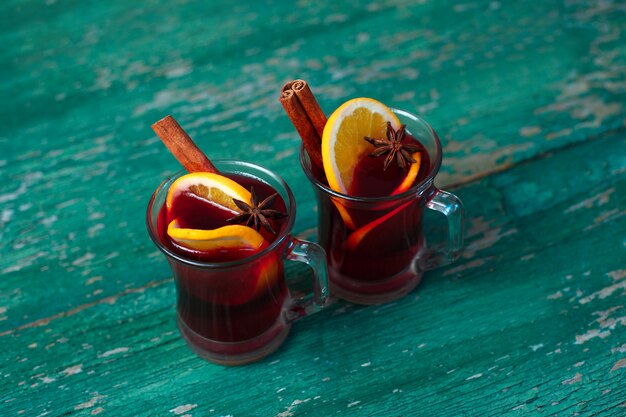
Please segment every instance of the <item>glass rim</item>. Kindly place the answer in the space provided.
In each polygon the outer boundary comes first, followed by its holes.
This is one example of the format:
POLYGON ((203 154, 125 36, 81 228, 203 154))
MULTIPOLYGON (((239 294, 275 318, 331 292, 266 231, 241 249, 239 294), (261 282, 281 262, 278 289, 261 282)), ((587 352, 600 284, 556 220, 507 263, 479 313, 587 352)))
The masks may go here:
POLYGON ((442 160, 442 150, 440 141, 434 129, 423 118, 403 110, 394 108, 390 108, 394 113, 407 118, 415 122, 423 124, 432 136, 435 143, 436 153, 435 157, 431 162, 432 169, 424 179, 407 190, 401 193, 389 196, 373 197, 364 197, 352 196, 333 190, 318 180, 307 166, 305 162, 307 158, 311 161, 302 143, 300 147, 300 163, 306 176, 312 184, 322 191, 334 197, 353 202, 364 203, 377 203, 394 201, 418 194, 421 194, 431 187, 440 168, 442 160))
MULTIPOLYGON (((224 262, 209 262, 196 260, 187 258, 173 251, 164 245, 157 236, 156 225, 152 226, 152 210, 156 197, 169 182, 187 172, 186 170, 182 169, 174 173, 161 182, 150 198, 147 208, 146 215, 146 223, 149 235, 151 239, 155 244, 165 255, 185 264, 200 268, 217 269, 223 269, 241 266, 259 259, 271 252, 288 239, 290 235, 295 221, 296 209, 295 199, 291 190, 285 181, 279 175, 264 167, 249 162, 234 160, 216 160, 212 162, 218 166, 223 164, 250 168, 260 171, 269 176, 283 187, 287 194, 288 212, 288 221, 283 229, 272 243, 262 250, 250 256, 232 261, 224 262)), ((267 182, 254 175, 253 177, 267 184, 267 182)))

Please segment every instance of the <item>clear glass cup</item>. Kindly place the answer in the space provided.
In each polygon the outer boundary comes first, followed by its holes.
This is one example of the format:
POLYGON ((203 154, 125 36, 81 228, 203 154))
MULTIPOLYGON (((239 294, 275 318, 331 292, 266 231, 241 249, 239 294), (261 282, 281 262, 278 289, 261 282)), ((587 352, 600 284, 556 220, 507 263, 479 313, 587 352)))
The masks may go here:
POLYGON ((314 243, 297 239, 290 235, 296 215, 295 199, 287 184, 276 174, 260 166, 240 161, 216 161, 215 165, 221 173, 241 175, 271 186, 284 200, 288 216, 286 225, 272 243, 261 251, 243 259, 225 262, 203 262, 191 259, 174 251, 163 242, 163 226, 159 224, 159 213, 165 201, 169 187, 178 178, 187 172, 182 171, 165 180, 153 194, 147 209, 147 225, 150 236, 156 245, 165 255, 171 267, 177 290, 177 322, 180 333, 189 345, 199 356, 212 362, 224 365, 238 365, 256 361, 275 351, 285 339, 293 322, 300 318, 316 312, 323 308, 329 296, 324 249, 314 243), (292 297, 285 281, 283 263, 284 258, 309 264, 313 272, 313 289, 311 293, 298 299, 292 297))
POLYGON ((441 165, 442 157, 441 144, 435 131, 422 118, 401 110, 391 109, 407 127, 407 133, 418 139, 427 150, 430 160, 429 172, 423 180, 406 191, 396 195, 372 198, 350 196, 332 190, 313 174, 308 154, 301 147, 300 158, 301 165, 315 191, 318 203, 318 242, 326 250, 331 293, 348 301, 361 304, 379 304, 401 298, 418 285, 424 272, 452 262, 458 258, 462 249, 464 230, 464 210, 461 202, 455 195, 438 189, 433 183, 441 165), (448 218, 447 243, 443 245, 427 245, 422 227, 423 207, 443 213, 448 218))

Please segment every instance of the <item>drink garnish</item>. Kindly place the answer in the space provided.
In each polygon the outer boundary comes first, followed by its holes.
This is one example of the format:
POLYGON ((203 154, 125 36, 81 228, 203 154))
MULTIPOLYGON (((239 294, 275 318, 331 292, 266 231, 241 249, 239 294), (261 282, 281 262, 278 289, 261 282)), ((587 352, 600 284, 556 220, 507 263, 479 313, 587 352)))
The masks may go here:
POLYGON ((362 139, 366 136, 371 137, 383 137, 386 133, 388 121, 395 128, 399 128, 401 124, 395 114, 383 104, 370 98, 357 98, 348 101, 335 110, 328 120, 324 132, 322 140, 322 154, 325 173, 330 188, 344 194, 351 194, 355 169, 360 159, 364 157, 372 151, 373 146, 362 139))
POLYGON ((352 233, 350 235, 343 245, 349 251, 355 251, 368 235, 373 230, 386 222, 391 218, 409 206, 411 203, 410 201, 403 204, 379 218, 359 228, 352 233))
POLYGON ((234 202, 242 213, 227 219, 227 223, 244 223, 248 226, 253 227, 257 232, 262 225, 268 231, 273 234, 276 233, 268 219, 276 219, 286 217, 286 214, 270 208, 276 200, 278 193, 274 193, 259 203, 258 197, 253 186, 250 190, 251 197, 250 203, 240 200, 235 199, 234 202))
POLYGON ((265 239, 258 233, 259 223, 274 234, 273 228, 267 218, 278 218, 286 215, 275 210, 266 209, 276 200, 276 194, 264 200, 259 207, 257 197, 233 180, 220 174, 217 169, 172 116, 167 116, 152 125, 153 129, 173 155, 190 173, 179 178, 170 186, 166 199, 166 209, 171 212, 176 197, 184 193, 190 193, 235 214, 230 220, 240 217, 247 220, 249 225, 254 223, 255 228, 237 225, 231 225, 209 230, 180 227, 180 219, 175 219, 170 222, 167 229, 168 236, 179 245, 192 249, 204 251, 233 248, 258 248, 265 239))
POLYGON ((363 139, 377 148, 367 156, 373 157, 387 155, 384 162, 383 171, 387 169, 395 158, 398 166, 402 169, 406 170, 412 164, 417 161, 411 155, 421 149, 418 145, 413 143, 402 143, 406 134, 406 125, 402 124, 399 129, 395 130, 390 122, 387 122, 387 126, 386 137, 378 138, 372 138, 366 135, 363 139))
POLYGON ((279 99, 289 117, 301 138, 305 149, 310 158, 312 166, 313 172, 317 174, 323 175, 323 164, 321 150, 321 145, 324 128, 327 121, 326 117, 310 89, 307 83, 303 80, 292 80, 282 87, 279 99))
POLYGON ((421 152, 417 151, 419 152, 414 152, 411 156, 415 162, 411 163, 410 167, 403 181, 390 195, 394 195, 402 193, 410 188, 413 184, 418 175, 421 165, 422 158, 421 157, 421 152))
POLYGON ((181 164, 190 172, 204 172, 219 173, 217 169, 202 151, 198 148, 190 137, 172 116, 169 115, 153 124, 152 128, 170 151, 181 164))
MULTIPOLYGON (((180 177, 170 186, 166 199, 166 206, 170 217, 174 212, 173 207, 177 198, 185 193, 192 194, 216 206, 230 214, 243 213, 239 206, 248 202, 252 203, 252 196, 250 192, 232 179, 218 174, 206 172, 194 172, 180 177)), ((168 225, 167 234, 173 241, 182 246, 191 249, 205 251, 221 249, 256 249, 264 242, 264 237, 251 227, 229 225, 210 230, 181 227, 181 219, 175 218, 168 225)))
POLYGON ((255 249, 261 246, 264 241, 264 237, 255 230, 247 226, 235 225, 229 225, 214 229, 209 230, 185 228, 180 227, 179 220, 175 219, 168 225, 167 232, 168 236, 175 242, 184 247, 195 250, 204 251, 230 249, 255 249))
POLYGON ((166 199, 166 205, 169 210, 171 208, 175 197, 182 193, 187 192, 194 194, 212 203, 237 213, 241 212, 235 200, 251 202, 251 193, 238 183, 227 177, 218 174, 206 172, 195 172, 179 177, 170 187, 166 199))

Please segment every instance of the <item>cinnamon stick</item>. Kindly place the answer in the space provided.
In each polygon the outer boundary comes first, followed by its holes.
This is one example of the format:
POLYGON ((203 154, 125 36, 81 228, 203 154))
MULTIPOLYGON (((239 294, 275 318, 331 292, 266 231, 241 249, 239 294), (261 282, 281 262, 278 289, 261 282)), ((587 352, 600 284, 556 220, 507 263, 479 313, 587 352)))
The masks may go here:
POLYGON ((289 117, 301 138, 305 149, 311 160, 313 171, 315 173, 323 173, 323 163, 321 151, 321 141, 326 118, 319 105, 306 82, 302 80, 294 80, 285 84, 281 90, 281 95, 279 99, 289 117))
POLYGON ((169 115, 153 124, 152 128, 170 151, 188 172, 206 172, 219 173, 217 169, 200 149, 196 145, 190 137, 172 116, 169 115))
POLYGON ((323 136, 323 132, 327 121, 327 119, 320 106, 310 89, 309 85, 303 80, 295 80, 290 88, 294 91, 303 107, 308 117, 311 121, 317 132, 320 138, 323 136))

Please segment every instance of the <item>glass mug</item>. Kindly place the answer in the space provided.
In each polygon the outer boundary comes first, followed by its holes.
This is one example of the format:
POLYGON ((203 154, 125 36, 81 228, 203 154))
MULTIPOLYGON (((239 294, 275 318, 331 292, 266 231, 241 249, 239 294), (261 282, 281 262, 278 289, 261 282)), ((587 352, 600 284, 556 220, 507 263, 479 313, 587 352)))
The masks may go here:
POLYGON ((318 202, 318 241, 326 251, 331 293, 345 300, 360 304, 379 304, 401 298, 418 285, 424 272, 452 262, 460 256, 463 240, 464 212, 461 201, 454 195, 436 188, 433 183, 442 162, 441 144, 434 130, 423 119, 402 110, 392 109, 402 124, 406 124, 407 133, 419 140, 428 152, 430 160, 429 170, 423 180, 406 191, 396 195, 371 198, 349 196, 333 190, 319 181, 312 172, 308 154, 301 147, 300 160, 304 172, 313 186, 318 202), (422 229, 423 207, 440 212, 447 217, 448 229, 447 244, 444 248, 427 245, 422 229))
POLYGON ((153 194, 147 209, 147 225, 150 236, 156 245, 165 255, 171 267, 176 286, 177 298, 177 322, 180 333, 193 351, 203 358, 222 365, 239 365, 255 361, 270 354, 282 344, 295 320, 318 311, 327 303, 329 295, 324 249, 314 243, 296 239, 290 235, 296 212, 295 199, 287 184, 276 174, 260 166, 240 161, 217 161, 215 165, 221 173, 241 175, 264 183, 272 187, 284 200, 288 217, 286 225, 270 245, 257 253, 239 260, 224 262, 204 262, 191 259, 173 251, 163 242, 164 227, 159 222, 159 213, 165 201, 169 187, 178 178, 186 173, 181 171, 164 181, 153 194), (284 258, 309 264, 313 271, 313 292, 297 299, 291 297, 284 275, 283 262, 284 258))

